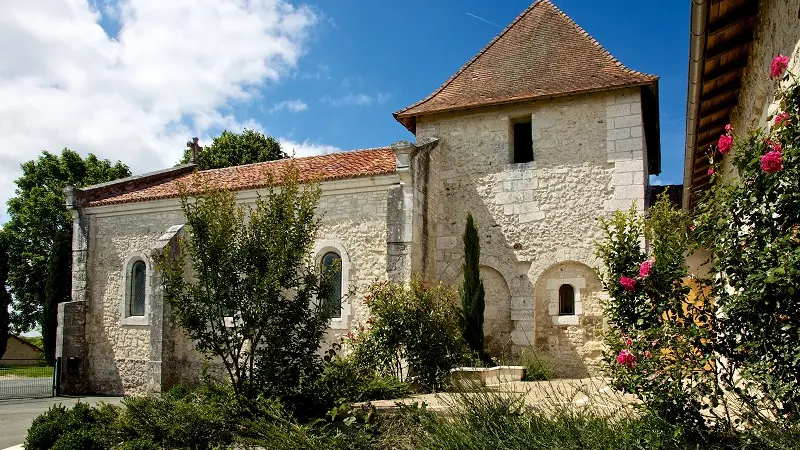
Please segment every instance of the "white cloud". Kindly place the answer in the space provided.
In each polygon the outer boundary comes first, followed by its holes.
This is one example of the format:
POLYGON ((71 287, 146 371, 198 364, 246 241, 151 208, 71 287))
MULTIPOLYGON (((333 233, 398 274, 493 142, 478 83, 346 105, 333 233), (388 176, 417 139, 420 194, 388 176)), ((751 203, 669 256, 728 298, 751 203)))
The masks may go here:
POLYGON ((334 153, 343 151, 340 148, 333 146, 313 143, 308 141, 298 142, 285 138, 279 138, 279 141, 284 152, 291 156, 298 157, 302 157, 334 153))
POLYGON ((296 98, 295 100, 288 100, 277 103, 271 108, 267 111, 270 114, 281 111, 285 110, 296 113, 304 111, 308 109, 308 104, 296 98))
POLYGON ((43 149, 58 153, 63 147, 127 163, 135 173, 171 166, 181 156, 186 140, 193 135, 207 136, 210 130, 221 128, 235 129, 243 125, 230 113, 232 103, 249 100, 264 84, 274 82, 294 71, 306 45, 306 36, 318 18, 312 10, 277 0, 39 0, 35 1, 0 1, 0 118, 0 202, 4 203, 13 193, 13 180, 20 175, 19 164, 37 157, 43 149), (101 20, 119 27, 119 33, 110 38, 99 24, 101 20))
POLYGON ((384 104, 391 97, 391 93, 379 93, 374 96, 362 93, 357 94, 349 93, 346 95, 338 97, 325 96, 320 101, 321 103, 328 104, 335 107, 348 106, 370 106, 375 103, 380 104, 384 104))

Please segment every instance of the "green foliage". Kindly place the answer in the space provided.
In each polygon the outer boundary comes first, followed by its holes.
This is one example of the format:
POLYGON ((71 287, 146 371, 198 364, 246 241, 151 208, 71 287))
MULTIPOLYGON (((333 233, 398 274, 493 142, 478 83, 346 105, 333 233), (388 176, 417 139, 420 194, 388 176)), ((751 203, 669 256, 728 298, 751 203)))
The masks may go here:
MULTIPOLYGON (((37 324, 43 325, 43 311, 45 300, 45 286, 47 279, 47 264, 56 235, 60 232, 72 235, 71 218, 66 208, 63 189, 68 186, 81 187, 110 181, 131 175, 128 167, 119 162, 113 164, 107 160, 101 160, 91 153, 85 159, 73 151, 64 149, 60 156, 45 151, 37 160, 28 161, 22 165, 22 176, 16 180, 16 196, 8 201, 9 222, 5 226, 9 248, 9 269, 8 284, 13 295, 13 313, 11 319, 13 333, 20 333, 32 329, 37 324)), ((63 267, 65 273, 71 273, 71 267, 63 267)))
POLYGON ((159 268, 163 274, 165 299, 169 304, 177 322, 194 342, 199 351, 222 362, 237 394, 274 396, 300 411, 305 402, 309 402, 308 393, 322 371, 322 358, 317 354, 329 319, 319 300, 327 297, 333 288, 329 278, 318 274, 309 262, 309 255, 320 222, 314 217, 321 190, 317 184, 299 186, 297 169, 289 169, 279 189, 269 187, 265 196, 258 198, 253 206, 235 204, 235 193, 197 186, 203 191, 195 197, 182 196, 182 207, 188 228, 188 239, 182 240, 178 249, 157 257, 159 268), (188 269, 194 276, 190 279, 184 275, 188 269))
POLYGON ((45 413, 35 418, 28 432, 24 445, 25 450, 48 450, 53 448, 64 449, 98 449, 109 448, 116 438, 115 433, 108 433, 119 414, 119 408, 108 405, 93 407, 79 402, 71 409, 58 405, 52 407, 45 413))
POLYGON ((71 295, 71 284, 72 276, 71 272, 72 260, 72 241, 69 233, 59 231, 56 235, 48 262, 47 273, 47 279, 45 287, 45 302, 43 310, 43 317, 42 336, 44 357, 48 364, 53 364, 55 353, 57 322, 58 304, 69 300, 71 295))
MULTIPOLYGON (((196 163, 201 170, 221 168, 275 160, 286 158, 287 156, 282 150, 279 142, 272 137, 251 129, 244 129, 242 133, 237 133, 226 130, 218 137, 214 138, 212 144, 203 148, 198 155, 196 163)), ((186 149, 180 163, 185 164, 191 160, 191 149, 186 149)))
MULTIPOLYGON (((776 90, 779 112, 787 113, 786 120, 765 130, 758 130, 748 136, 735 136, 732 153, 725 156, 736 174, 729 178, 718 172, 712 177, 713 185, 699 208, 697 230, 701 245, 713 254, 712 265, 713 294, 719 308, 719 351, 726 362, 719 367, 723 380, 732 385, 740 398, 750 406, 751 419, 765 411, 781 420, 796 422, 800 416, 800 348, 797 344, 800 333, 800 197, 800 85, 788 72, 784 78, 786 88, 776 90), (781 147, 782 168, 771 174, 762 168, 761 161, 765 154, 781 147)), ((712 160, 712 167, 719 169, 720 162, 712 160)))
POLYGON ((536 352, 532 347, 529 347, 524 350, 520 356, 521 361, 521 365, 525 367, 525 372, 524 381, 546 381, 552 379, 554 376, 554 362, 548 355, 536 352))
POLYGON ((386 374, 403 379, 402 361, 407 361, 409 374, 422 390, 429 391, 442 390, 450 370, 462 361, 466 353, 460 321, 460 313, 456 305, 456 293, 445 285, 427 286, 415 278, 408 287, 400 283, 380 282, 373 284, 366 300, 372 314, 369 329, 363 331, 353 339, 354 357, 386 374))
POLYGON ((480 356, 483 361, 489 359, 484 350, 484 328, 485 294, 483 282, 480 278, 480 248, 478 231, 473 221, 471 212, 468 216, 463 236, 465 259, 462 268, 464 276, 464 280, 459 290, 463 310, 464 322, 464 328, 463 333, 465 341, 471 350, 480 356))
POLYGON ((721 393, 713 368, 715 364, 713 312, 709 299, 701 295, 691 299, 684 254, 689 244, 689 221, 684 211, 673 209, 666 195, 662 195, 648 213, 648 217, 639 216, 633 208, 628 212, 617 212, 612 218, 601 220, 604 238, 596 247, 605 267, 602 280, 611 297, 603 307, 610 326, 605 338, 608 349, 605 355, 607 370, 617 388, 637 395, 650 410, 663 419, 696 430, 706 426, 701 414, 704 399, 714 402, 721 393), (623 276, 635 281, 633 289, 624 287, 623 276), (648 259, 641 242, 647 242, 651 254, 648 259))
POLYGON ((12 299, 10 294, 8 293, 6 285, 8 277, 8 257, 8 243, 6 233, 4 229, 0 228, 0 358, 2 358, 7 348, 7 343, 10 332, 10 314, 9 309, 12 299))

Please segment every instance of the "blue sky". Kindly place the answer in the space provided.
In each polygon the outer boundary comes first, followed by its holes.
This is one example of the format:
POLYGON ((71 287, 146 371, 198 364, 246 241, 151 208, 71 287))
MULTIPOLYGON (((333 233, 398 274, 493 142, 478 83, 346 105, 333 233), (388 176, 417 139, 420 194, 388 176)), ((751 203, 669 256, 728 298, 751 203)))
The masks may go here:
MULTIPOLYGON (((256 128, 274 136, 299 156, 386 145, 414 138, 390 114, 425 97, 443 83, 529 5, 529 0, 410 0, 403 2, 364 0, 318 0, 309 4, 286 0, 41 0, 0 2, 0 158, 0 204, 15 194, 13 180, 20 176, 20 163, 36 158, 44 149, 55 153, 65 148, 127 163, 135 174, 168 167, 180 158, 186 141, 196 135, 206 144, 223 129, 256 128)), ((688 51, 689 2, 679 1, 646 2, 625 1, 553 0, 562 9, 628 67, 660 76, 660 99, 663 172, 661 183, 681 183, 688 51)), ((6 220, 5 211, 0 211, 0 223, 6 220)))
MULTIPOLYGON (((447 79, 530 4, 527 0, 480 1, 462 0, 388 2, 342 0, 314 4, 324 17, 312 35, 307 53, 299 62, 297 75, 266 89, 263 96, 273 98, 300 99, 308 104, 308 109, 297 114, 262 114, 264 103, 257 101, 247 106, 245 114, 254 117, 272 133, 299 141, 308 140, 345 149, 380 146, 402 139, 412 139, 412 135, 391 117, 391 113, 425 97, 447 79), (343 100, 337 106, 327 99, 343 100), (470 15, 494 23, 489 24, 470 15)), ((628 67, 660 76, 660 106, 663 171, 660 178, 665 184, 681 182, 685 121, 686 78, 688 54, 688 3, 675 1, 658 2, 609 1, 600 8, 595 0, 556 0, 556 4, 628 67)))

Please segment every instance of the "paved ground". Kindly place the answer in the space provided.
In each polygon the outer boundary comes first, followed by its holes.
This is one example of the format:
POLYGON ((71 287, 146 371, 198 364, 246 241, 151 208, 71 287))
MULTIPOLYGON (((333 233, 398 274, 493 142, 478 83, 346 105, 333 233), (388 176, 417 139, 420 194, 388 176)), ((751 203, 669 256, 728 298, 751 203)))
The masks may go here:
POLYGON ((51 396, 53 391, 53 381, 51 377, 22 377, 16 376, 12 377, 6 376, 0 376, 0 400, 4 400, 20 398, 41 398, 51 396))
POLYGON ((55 397, 57 398, 13 400, 0 400, 0 449, 5 449, 23 443, 28 429, 34 418, 43 413, 53 405, 62 404, 70 407, 79 401, 86 403, 95 404, 101 401, 113 404, 118 404, 122 397, 55 397))

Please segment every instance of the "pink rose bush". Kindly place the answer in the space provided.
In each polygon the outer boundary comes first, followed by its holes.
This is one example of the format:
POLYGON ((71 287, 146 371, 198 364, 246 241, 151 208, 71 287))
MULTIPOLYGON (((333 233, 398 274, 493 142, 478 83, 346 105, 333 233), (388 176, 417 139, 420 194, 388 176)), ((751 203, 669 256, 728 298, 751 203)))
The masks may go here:
POLYGON ((648 276, 655 262, 656 261, 650 260, 648 260, 641 263, 639 271, 639 277, 644 278, 648 276))
POLYGON ((730 134, 721 135, 718 141, 718 149, 723 155, 727 154, 730 150, 732 146, 733 140, 733 136, 730 134))
POLYGON ((708 176, 712 176, 715 172, 714 168, 713 167, 708 169, 707 174, 708 176))
POLYGON ((624 367, 631 368, 635 366, 637 358, 629 349, 622 349, 617 356, 617 362, 624 367))
POLYGON ((776 115, 774 119, 774 124, 776 127, 787 126, 789 125, 789 121, 790 117, 788 113, 784 111, 776 115))
POLYGON ((788 67, 789 57, 784 55, 776 55, 771 63, 770 72, 770 78, 773 79, 780 77, 787 68, 788 67))
POLYGON ((779 171, 783 168, 782 159, 782 152, 779 150, 772 150, 761 157, 761 166, 762 170, 766 173, 775 173, 779 171))
POLYGON ((635 289, 636 283, 636 279, 624 276, 622 276, 619 281, 620 285, 627 291, 634 291, 635 289))

